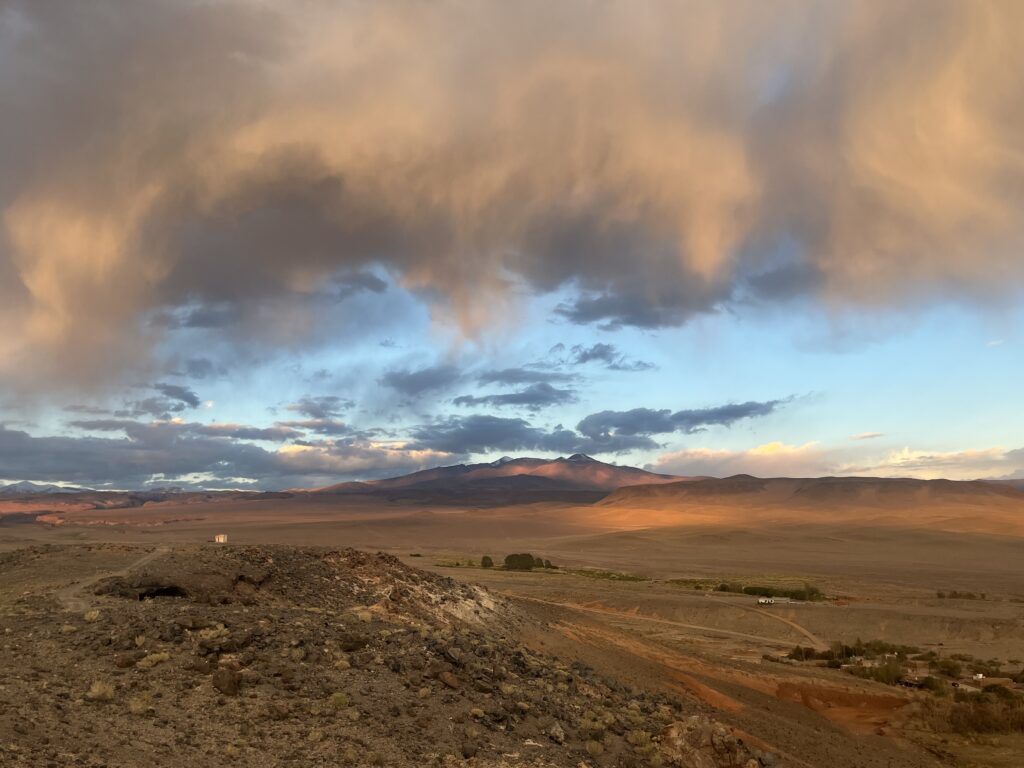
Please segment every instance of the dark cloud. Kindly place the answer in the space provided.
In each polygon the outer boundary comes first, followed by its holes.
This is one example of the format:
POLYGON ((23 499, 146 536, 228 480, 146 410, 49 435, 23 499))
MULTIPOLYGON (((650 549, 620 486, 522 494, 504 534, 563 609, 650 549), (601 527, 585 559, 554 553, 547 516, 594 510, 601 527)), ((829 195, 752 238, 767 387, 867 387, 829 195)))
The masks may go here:
POLYGON ((233 440, 251 440, 273 442, 284 442, 302 437, 304 433, 283 424, 279 424, 272 427, 257 427, 244 425, 223 423, 204 424, 196 423, 150 424, 127 419, 94 419, 67 421, 67 426, 85 431, 120 432, 136 436, 159 430, 169 433, 184 435, 229 438, 233 440))
POLYGON ((575 390, 567 389, 559 389, 545 382, 537 383, 517 392, 477 396, 466 395, 455 398, 453 402, 457 405, 464 406, 490 405, 499 407, 506 406, 519 406, 533 410, 576 402, 578 398, 575 390))
POLYGON ((74 420, 67 422, 67 426, 77 429, 88 431, 101 431, 106 432, 123 431, 139 423, 133 420, 120 418, 74 420))
POLYGON ((110 409, 89 405, 73 404, 64 406, 62 410, 69 413, 73 413, 93 415, 106 415, 110 413, 110 409))
POLYGON ((455 454, 480 453, 495 451, 514 452, 524 450, 537 450, 572 453, 578 437, 571 431, 560 429, 549 431, 531 426, 526 420, 518 418, 505 418, 487 415, 472 415, 463 417, 454 416, 426 425, 421 425, 410 430, 417 448, 435 450, 455 454))
POLYGON ((577 429, 580 433, 594 440, 603 440, 615 436, 642 436, 676 432, 691 433, 702 431, 710 426, 730 426, 740 420, 769 415, 789 400, 774 400, 765 402, 748 402, 701 409, 681 410, 674 413, 667 409, 657 410, 646 408, 637 408, 626 411, 615 411, 607 410, 589 415, 579 422, 577 429))
MULTIPOLYGON (((467 17, 458 4, 301 4, 103 0, 59 3, 6 0, 0 20, 0 211, 0 374, 23 389, 119 385, 133 372, 159 370, 167 336, 193 334, 280 350, 337 337, 339 314, 325 319, 326 308, 368 297, 380 302, 389 279, 427 301, 434 319, 475 337, 508 316, 508 301, 518 290, 575 292, 557 313, 575 323, 662 329, 745 300, 784 301, 802 297, 869 312, 955 300, 984 307, 1019 301, 1024 285, 1021 164, 1024 111, 1015 74, 1024 68, 1024 11, 1019 4, 920 0, 807 10, 806 2, 661 4, 646 14, 616 3, 491 4, 467 17), (352 57, 342 38, 364 41, 352 57), (782 261, 773 243, 792 240, 782 261), (707 48, 709 33, 731 45, 707 48)), ((371 332, 362 311, 353 309, 352 332, 371 332)))
POLYGON ((197 408, 201 403, 199 396, 193 391, 185 386, 166 383, 158 383, 153 385, 153 389, 161 393, 166 397, 182 403, 191 408, 197 408))
POLYGON ((184 363, 184 373, 188 378, 197 379, 205 379, 213 376, 216 374, 223 374, 225 369, 206 358, 189 358, 184 363))
POLYGON ((188 408, 187 404, 182 401, 158 397, 150 397, 125 403, 125 407, 114 411, 113 415, 120 418, 129 417, 137 417, 147 415, 166 420, 174 414, 185 412, 188 408))
POLYGON ((314 419, 278 422, 277 426, 289 429, 297 429, 306 432, 313 432, 317 434, 331 436, 351 435, 355 432, 350 426, 343 422, 329 418, 312 418, 314 419))
POLYGON ((380 380, 381 384, 391 388, 404 395, 414 398, 428 392, 434 392, 446 389, 458 381, 462 376, 456 367, 449 365, 441 365, 415 370, 395 370, 385 373, 380 380))
POLYGON ((345 410, 354 407, 353 401, 337 396, 307 396, 294 403, 287 405, 287 410, 305 415, 312 419, 327 420, 339 415, 345 410))
POLYGON ((576 380, 577 376, 573 374, 539 369, 528 367, 496 369, 484 371, 477 376, 477 380, 482 384, 495 384, 510 385, 570 382, 576 380))
POLYGON ((206 425, 193 425, 189 431, 194 434, 215 437, 224 437, 239 440, 251 440, 273 442, 284 442, 302 437, 303 433, 284 425, 277 425, 270 427, 259 427, 231 424, 208 424, 206 425))
POLYGON ((376 274, 368 271, 360 271, 341 275, 335 278, 334 285, 333 297, 337 299, 343 299, 360 292, 365 291, 378 294, 387 291, 388 283, 376 274))
MULTIPOLYGON (((158 423, 123 423, 116 429, 100 429, 113 424, 96 424, 97 431, 124 431, 125 437, 65 436, 38 437, 0 425, 0 479, 20 478, 43 482, 59 481, 99 488, 131 488, 183 484, 208 487, 233 487, 280 488, 323 485, 346 479, 405 473, 451 460, 449 455, 431 452, 413 452, 399 446, 383 446, 359 438, 297 442, 283 450, 272 450, 232 437, 228 432, 246 433, 245 427, 158 423)), ((245 439, 273 440, 272 435, 245 439)))
POLYGON ((644 361, 628 359, 626 355, 620 352, 615 345, 599 342, 590 346, 574 345, 571 349, 572 354, 569 363, 576 365, 581 365, 593 362, 602 362, 608 370, 636 372, 653 369, 653 364, 644 361))
POLYGON ((673 432, 676 428, 668 409, 656 410, 645 408, 637 408, 627 411, 603 411, 589 415, 578 423, 577 428, 581 433, 594 439, 605 438, 612 434, 628 436, 658 434, 673 432))
POLYGON ((623 453, 632 450, 657 448, 658 444, 647 436, 613 434, 584 436, 558 425, 549 430, 533 426, 522 418, 506 418, 487 415, 471 415, 466 417, 454 416, 411 429, 414 448, 435 450, 455 454, 495 452, 540 451, 548 453, 574 454, 623 453))
POLYGON ((710 408, 678 411, 672 415, 672 421, 677 430, 687 433, 693 433, 709 426, 729 426, 740 420, 765 416, 774 412, 782 405, 790 401, 789 399, 760 402, 752 401, 736 404, 731 404, 710 408))
POLYGON ((242 307, 230 304, 211 304, 192 307, 184 307, 172 312, 163 312, 156 314, 150 322, 155 326, 167 329, 219 329, 226 328, 239 322, 242 317, 242 307))
POLYGON ((653 302, 648 296, 625 293, 586 293, 570 302, 560 304, 554 312, 576 324, 597 324, 604 330, 618 330, 625 326, 630 326, 647 329, 655 329, 682 325, 695 314, 711 311, 718 303, 723 302, 730 297, 728 288, 715 292, 690 297, 673 292, 653 302))

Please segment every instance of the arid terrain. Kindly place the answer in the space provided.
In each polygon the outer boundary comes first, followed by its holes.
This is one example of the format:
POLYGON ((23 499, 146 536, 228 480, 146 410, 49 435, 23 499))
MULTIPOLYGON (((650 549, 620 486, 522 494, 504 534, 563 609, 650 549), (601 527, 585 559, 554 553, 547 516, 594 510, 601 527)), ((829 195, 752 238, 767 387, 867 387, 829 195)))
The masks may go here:
POLYGON ((6 691, 0 712, 1 743, 13 765, 130 765, 149 749, 167 766, 198 750, 206 764, 416 764, 451 761, 481 765, 781 765, 825 767, 1017 766, 1024 741, 1019 733, 957 728, 953 691, 979 691, 991 682, 1019 697, 1024 643, 1024 540, 1020 535, 1024 493, 990 484, 732 480, 695 480, 608 491, 531 487, 492 485, 471 502, 450 494, 379 491, 168 497, 137 504, 64 504, 0 517, 0 618, 6 691), (736 754, 679 755, 678 723, 714 730, 745 744, 736 754), (501 568, 504 556, 528 551, 557 567, 522 572, 501 568), (873 675, 899 654, 902 684, 873 675), (125 726, 117 741, 97 736, 113 716, 125 726), (588 718, 619 717, 595 738, 588 718), (113 686, 109 702, 89 693, 97 680, 113 686), (773 590, 774 603, 762 604, 743 588, 773 590), (834 664, 823 660, 835 646, 856 648, 834 664), (239 696, 217 689, 217 679, 239 685, 239 696), (945 695, 922 688, 924 678, 939 680, 945 695), (342 650, 353 632, 361 639, 358 651, 342 650), (505 671, 480 683, 479 668, 505 671), (821 656, 791 658, 796 645, 821 656), (480 567, 485 554, 499 567, 480 567))

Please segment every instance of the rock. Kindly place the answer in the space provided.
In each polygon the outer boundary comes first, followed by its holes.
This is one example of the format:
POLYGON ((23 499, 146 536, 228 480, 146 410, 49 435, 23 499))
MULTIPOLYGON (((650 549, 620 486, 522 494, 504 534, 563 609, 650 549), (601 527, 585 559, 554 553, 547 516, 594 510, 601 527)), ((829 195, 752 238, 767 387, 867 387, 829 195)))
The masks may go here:
POLYGON ((461 687, 461 683, 457 677, 451 672, 447 670, 444 670, 437 675, 437 679, 449 688, 454 689, 458 689, 461 687))
POLYGON ((348 653, 361 650, 367 646, 369 641, 366 636, 354 633, 345 633, 340 636, 338 640, 338 645, 341 650, 348 653))
POLYGON ((760 763, 749 751, 741 741, 734 736, 728 728, 701 715, 695 715, 667 726, 662 734, 661 745, 669 764, 690 768, 716 768, 720 766, 742 766, 746 768, 760 768, 760 763))
POLYGON ((476 744, 469 742, 465 742, 461 748, 462 755, 466 760, 477 756, 478 748, 476 744))
POLYGON ((212 676, 212 683, 214 688, 222 694, 230 696, 238 696, 241 686, 241 677, 239 673, 233 670, 223 667, 216 669, 212 676))
POLYGON ((566 737, 565 731, 559 723, 557 721, 547 729, 547 735, 555 743, 560 745, 565 743, 566 737))

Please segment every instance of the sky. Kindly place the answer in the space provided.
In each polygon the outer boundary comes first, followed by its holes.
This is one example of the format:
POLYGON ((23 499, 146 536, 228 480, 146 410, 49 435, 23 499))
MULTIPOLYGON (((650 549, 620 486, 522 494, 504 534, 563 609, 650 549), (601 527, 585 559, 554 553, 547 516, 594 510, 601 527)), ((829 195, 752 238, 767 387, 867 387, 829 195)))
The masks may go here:
POLYGON ((434 465, 575 453, 678 475, 865 475, 963 479, 1024 477, 1024 89, 1024 5, 986 0, 651 2, 347 2, 243 0, 96 0, 87 4, 0 0, 0 477, 104 488, 185 487, 278 489, 396 475, 434 465))

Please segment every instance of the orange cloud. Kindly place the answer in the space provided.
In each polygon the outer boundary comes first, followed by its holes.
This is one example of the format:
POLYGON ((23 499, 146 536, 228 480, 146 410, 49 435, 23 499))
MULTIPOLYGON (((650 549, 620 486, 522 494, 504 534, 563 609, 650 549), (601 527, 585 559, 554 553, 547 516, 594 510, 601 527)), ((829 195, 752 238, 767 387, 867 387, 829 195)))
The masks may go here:
POLYGON ((36 3, 15 4, 0 26, 6 56, 0 87, 14 105, 2 133, 0 337, 5 337, 0 373, 13 380, 98 381, 147 364, 156 332, 144 322, 149 313, 190 301, 237 302, 258 294, 279 300, 251 319, 271 343, 289 344, 313 331, 304 299, 340 269, 380 261, 400 282, 428 297, 438 322, 470 336, 507 321, 523 284, 539 292, 571 283, 601 298, 566 315, 582 322, 673 324, 714 308, 774 268, 756 245, 783 235, 800 242, 795 284, 841 307, 897 306, 951 296, 986 301, 1019 295, 1024 276, 1024 113, 1017 73, 1024 70, 1024 4, 944 0, 809 6, 796 0, 771 3, 487 3, 306 4, 280 11, 256 3, 136 4, 99 23, 88 3, 41 11, 36 3))

